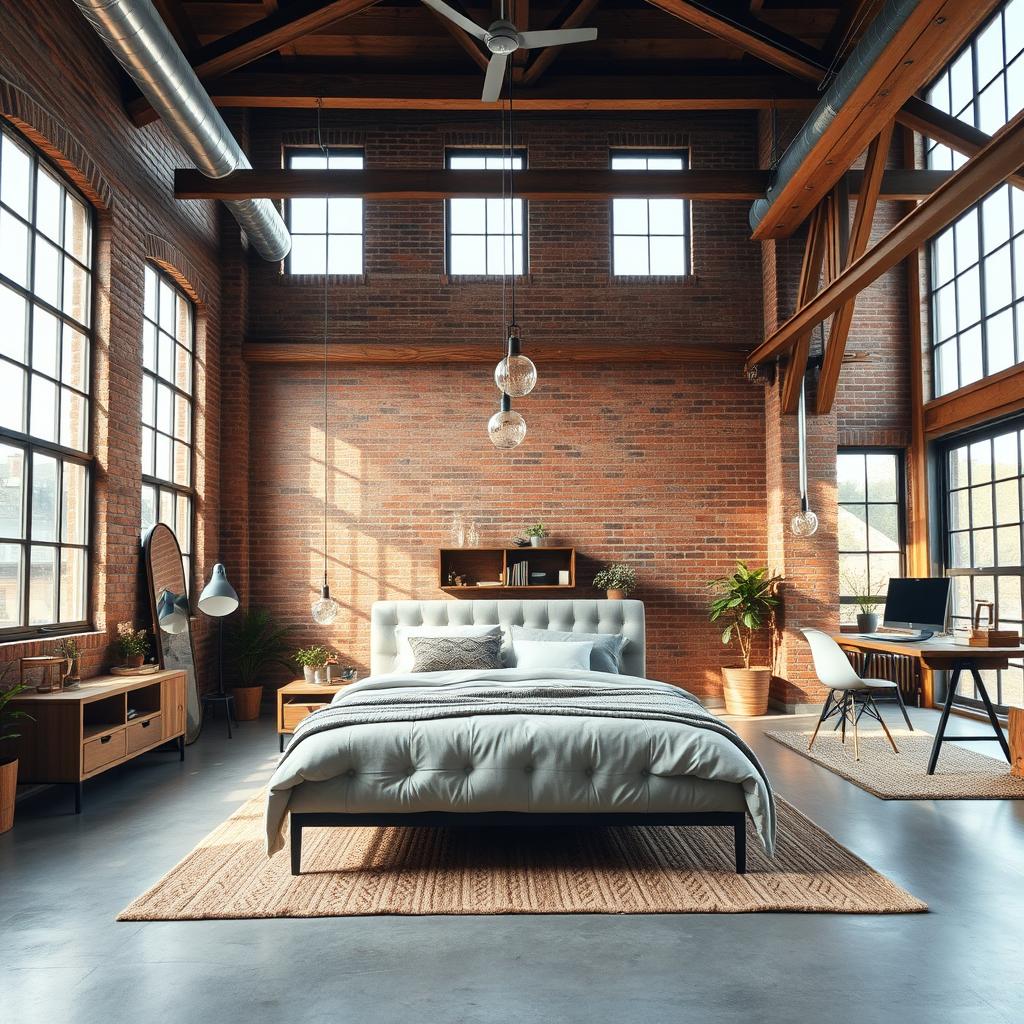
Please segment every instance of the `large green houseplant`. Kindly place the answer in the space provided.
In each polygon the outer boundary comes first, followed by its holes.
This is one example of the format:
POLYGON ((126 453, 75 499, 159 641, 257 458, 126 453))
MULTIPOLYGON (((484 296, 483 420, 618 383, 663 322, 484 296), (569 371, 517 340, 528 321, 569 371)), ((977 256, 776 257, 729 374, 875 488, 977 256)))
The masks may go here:
POLYGON ((262 675, 268 666, 277 664, 292 670, 292 666, 286 657, 288 647, 285 638, 291 627, 279 625, 266 609, 255 608, 244 610, 235 622, 228 641, 229 658, 235 669, 239 684, 232 689, 236 716, 240 720, 258 719, 263 692, 262 675))
POLYGON ((16 723, 20 720, 32 720, 28 713, 12 706, 12 702, 29 687, 19 684, 3 689, 2 683, 11 665, 7 665, 0 675, 0 834, 13 828, 15 799, 18 769, 18 758, 12 747, 13 741, 19 737, 16 723))
POLYGON ((737 561, 736 570, 731 576, 712 581, 709 585, 717 594, 710 606, 709 617, 712 622, 727 622, 721 636, 723 644, 738 643, 744 667, 722 667, 723 687, 727 713, 743 715, 764 715, 767 709, 772 666, 751 666, 755 634, 765 628, 774 631, 776 613, 780 602, 779 589, 783 578, 770 572, 767 567, 752 569, 742 561, 737 561))

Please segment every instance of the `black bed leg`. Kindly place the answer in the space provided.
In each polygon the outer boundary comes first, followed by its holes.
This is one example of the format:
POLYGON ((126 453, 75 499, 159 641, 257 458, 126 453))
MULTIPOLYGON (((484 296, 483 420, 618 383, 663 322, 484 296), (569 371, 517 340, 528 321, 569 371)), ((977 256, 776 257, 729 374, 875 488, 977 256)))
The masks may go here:
POLYGON ((292 876, 297 876, 301 874, 301 856, 302 834, 302 824, 297 819, 296 815, 291 815, 290 822, 290 838, 291 872, 292 876))
POLYGON ((733 826, 734 832, 735 861, 737 874, 746 874, 746 816, 741 814, 733 826))

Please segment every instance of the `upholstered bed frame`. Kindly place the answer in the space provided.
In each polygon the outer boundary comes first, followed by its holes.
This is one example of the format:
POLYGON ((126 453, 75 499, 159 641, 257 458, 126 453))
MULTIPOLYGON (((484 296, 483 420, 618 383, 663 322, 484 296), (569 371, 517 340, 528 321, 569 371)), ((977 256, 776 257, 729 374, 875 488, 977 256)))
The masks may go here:
MULTIPOLYGON (((629 641, 622 650, 622 673, 645 678, 646 668, 644 603, 636 600, 562 600, 537 600, 391 601, 374 603, 371 613, 371 675, 393 672, 397 653, 396 627, 427 625, 522 625, 532 628, 591 633, 622 633, 629 641)), ((306 827, 401 826, 454 827, 482 827, 505 826, 521 828, 582 826, 671 825, 722 826, 733 828, 736 872, 746 871, 746 814, 742 812, 618 813, 567 813, 433 812, 399 813, 290 813, 291 874, 301 874, 302 830, 306 827)))

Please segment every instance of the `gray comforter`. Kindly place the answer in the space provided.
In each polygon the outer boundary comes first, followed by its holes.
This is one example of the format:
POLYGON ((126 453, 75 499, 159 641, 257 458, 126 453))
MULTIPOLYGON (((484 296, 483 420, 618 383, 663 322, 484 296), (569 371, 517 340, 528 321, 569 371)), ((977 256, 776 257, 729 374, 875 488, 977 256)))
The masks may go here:
POLYGON ((682 689, 646 679, 588 671, 499 669, 375 676, 340 691, 331 706, 309 716, 298 728, 271 779, 266 816, 268 853, 281 849, 283 823, 289 809, 344 812, 486 811, 575 812, 748 810, 767 853, 774 852, 775 816, 771 786, 756 758, 739 736, 682 689))

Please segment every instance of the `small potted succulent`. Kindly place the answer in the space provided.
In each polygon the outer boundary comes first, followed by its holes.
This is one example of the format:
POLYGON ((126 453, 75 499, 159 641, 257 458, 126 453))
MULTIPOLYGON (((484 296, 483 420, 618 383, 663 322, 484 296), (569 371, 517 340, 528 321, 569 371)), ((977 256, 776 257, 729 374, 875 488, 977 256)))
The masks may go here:
MULTIPOLYGON (((18 757, 9 751, 12 742, 19 737, 15 723, 20 720, 33 720, 28 713, 11 707, 12 700, 30 687, 18 684, 0 691, 0 833, 6 832, 13 828, 18 767, 18 757)), ((9 664, 0 675, 0 682, 10 668, 9 664)))
POLYGON ((611 563, 601 568, 595 575, 593 582, 594 587, 600 590, 605 590, 608 599, 623 599, 637 587, 637 575, 635 569, 624 563, 611 563))
POLYGON ((764 715, 767 709, 772 670, 770 666, 751 666, 754 634, 764 627, 774 630, 776 610, 780 602, 778 593, 782 578, 769 572, 768 568, 752 569, 739 560, 734 574, 707 584, 719 595, 710 604, 709 618, 713 623, 724 618, 729 622, 722 634, 722 643, 728 646, 734 639, 739 645, 744 667, 722 667, 723 689, 727 713, 741 715, 764 715))
POLYGON ((330 657, 330 653, 327 648, 321 645, 314 645, 309 647, 299 649, 295 652, 294 661, 302 666, 306 682, 320 684, 327 682, 325 667, 330 657))
POLYGON ((529 540, 530 546, 537 547, 545 546, 547 535, 547 530, 543 524, 539 523, 525 527, 524 534, 529 540))
POLYGON ((131 622, 122 622, 117 624, 117 642, 120 652, 122 666, 128 668, 140 668, 144 663, 149 644, 147 631, 141 628, 136 630, 131 622))
POLYGON ((240 685, 232 688, 236 718, 241 721, 251 721, 258 718, 263 694, 263 683, 259 677, 267 666, 275 663, 290 669, 291 665, 286 657, 287 647, 285 636, 289 628, 278 625, 266 609, 246 609, 236 621, 229 638, 229 656, 234 665, 240 685))
POLYGON ((844 581, 859 610, 856 616, 857 630, 862 633, 874 633, 878 628, 879 617, 877 613, 878 600, 873 592, 870 577, 858 577, 846 576, 844 581))

